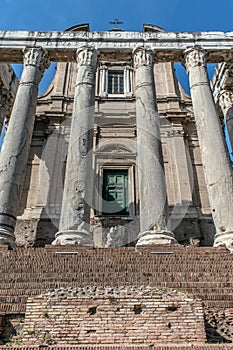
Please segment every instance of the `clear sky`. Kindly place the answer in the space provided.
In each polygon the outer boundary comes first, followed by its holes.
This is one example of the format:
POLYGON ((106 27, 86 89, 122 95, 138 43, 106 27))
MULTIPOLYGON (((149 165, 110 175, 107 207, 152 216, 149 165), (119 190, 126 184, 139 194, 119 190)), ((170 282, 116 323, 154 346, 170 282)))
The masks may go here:
POLYGON ((111 27, 108 22, 117 17, 124 22, 123 29, 127 30, 140 31, 143 23, 149 23, 161 26, 170 31, 208 31, 213 30, 228 31, 232 31, 232 24, 233 0, 197 0, 193 1, 187 0, 118 0, 113 1, 101 0, 30 0, 0 0, 0 29, 38 30, 42 31, 53 30, 62 30, 76 24, 89 22, 92 30, 98 31, 107 30, 111 27))

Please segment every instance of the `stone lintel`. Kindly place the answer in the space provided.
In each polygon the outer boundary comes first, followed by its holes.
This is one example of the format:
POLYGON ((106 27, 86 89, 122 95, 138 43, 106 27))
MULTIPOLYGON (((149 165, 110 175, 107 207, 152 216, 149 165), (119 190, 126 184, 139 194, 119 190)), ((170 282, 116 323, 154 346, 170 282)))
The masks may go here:
POLYGON ((216 63, 223 61, 223 56, 229 53, 233 46, 233 32, 223 33, 225 32, 204 32, 194 33, 182 32, 178 33, 170 32, 160 32, 156 33, 148 32, 143 33, 137 32, 112 32, 108 31, 104 32, 38 32, 16 31, 0 31, 0 48, 1 62, 22 63, 23 59, 22 49, 28 46, 42 47, 47 50, 51 61, 76 61, 76 50, 81 47, 87 44, 93 46, 101 52, 109 52, 119 50, 126 52, 130 52, 137 46, 144 45, 148 48, 156 52, 156 59, 158 62, 167 61, 182 61, 182 54, 185 49, 198 45, 204 48, 208 54, 207 61, 216 63))

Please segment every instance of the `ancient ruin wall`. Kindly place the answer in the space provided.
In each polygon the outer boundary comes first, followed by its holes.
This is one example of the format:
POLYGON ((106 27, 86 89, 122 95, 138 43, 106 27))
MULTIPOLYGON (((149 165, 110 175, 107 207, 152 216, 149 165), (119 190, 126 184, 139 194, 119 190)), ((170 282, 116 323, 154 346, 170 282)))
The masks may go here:
POLYGON ((27 344, 39 344, 43 343, 52 344, 125 344, 148 344, 161 342, 170 344, 193 342, 206 343, 204 324, 203 310, 201 301, 192 299, 176 291, 157 289, 149 287, 135 288, 119 288, 115 289, 109 288, 87 288, 59 289, 46 294, 28 300, 24 327, 23 342, 27 344))

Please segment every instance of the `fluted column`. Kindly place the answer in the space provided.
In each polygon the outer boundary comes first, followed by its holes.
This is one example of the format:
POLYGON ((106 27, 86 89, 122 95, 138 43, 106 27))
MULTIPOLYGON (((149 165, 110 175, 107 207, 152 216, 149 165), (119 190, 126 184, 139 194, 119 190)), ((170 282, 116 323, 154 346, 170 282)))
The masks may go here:
POLYGON ((139 174, 139 190, 140 212, 140 230, 137 245, 176 243, 174 236, 167 228, 167 203, 165 179, 163 164, 162 150, 160 132, 160 123, 157 106, 154 80, 153 65, 154 56, 152 51, 139 47, 134 52, 135 82, 136 110, 137 136, 137 162, 139 174))
POLYGON ((226 151, 223 135, 220 124, 219 118, 217 114, 209 82, 206 65, 206 55, 204 50, 198 46, 190 49, 186 50, 185 54, 186 66, 190 82, 190 88, 198 136, 203 166, 211 210, 216 229, 215 246, 224 245, 230 247, 233 242, 233 188, 232 171, 226 151))
POLYGON ((24 68, 17 92, 7 132, 0 157, 0 244, 14 245, 14 230, 16 222, 16 218, 22 189, 23 178, 27 165, 33 128, 35 119, 35 115, 38 91, 38 85, 42 77, 44 70, 48 65, 48 60, 46 52, 40 48, 26 48, 24 51, 24 68))
POLYGON ((93 182, 92 175, 92 153, 93 141, 94 119, 95 87, 95 75, 97 59, 97 52, 93 48, 85 47, 77 50, 77 67, 78 65, 74 102, 71 130, 68 153, 64 188, 59 231, 53 244, 84 244, 93 245, 93 240, 91 236, 89 228, 90 214, 90 205, 92 201, 92 186, 93 182))
POLYGON ((223 113, 225 120, 229 138, 232 150, 233 150, 233 91, 229 90, 222 90, 219 96, 219 104, 223 112, 223 113))

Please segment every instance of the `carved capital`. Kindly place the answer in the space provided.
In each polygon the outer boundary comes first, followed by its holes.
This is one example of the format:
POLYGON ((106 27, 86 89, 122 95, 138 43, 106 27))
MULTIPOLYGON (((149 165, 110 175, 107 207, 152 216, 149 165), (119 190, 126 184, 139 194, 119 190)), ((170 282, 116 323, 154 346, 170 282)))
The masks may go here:
POLYGON ((78 67, 82 66, 86 66, 88 65, 92 66, 94 70, 96 69, 97 61, 97 50, 91 47, 86 47, 83 47, 77 50, 76 55, 76 56, 78 67))
POLYGON ((229 90, 222 90, 219 95, 218 102, 219 100, 219 104, 225 116, 225 113, 227 113, 228 109, 232 107, 233 105, 233 91, 229 90))
POLYGON ((184 55, 185 61, 185 65, 188 72, 189 73, 191 68, 193 68, 197 66, 205 66, 206 64, 206 54, 205 50, 200 47, 196 46, 195 47, 185 50, 184 55))
POLYGON ((145 47, 139 47, 135 49, 133 53, 134 55, 134 66, 136 69, 140 67, 141 66, 152 66, 154 62, 154 54, 152 50, 144 48, 145 47))
POLYGON ((47 68, 49 67, 50 63, 47 51, 42 48, 33 48, 27 47, 23 50, 24 56, 24 66, 31 65, 38 67, 42 72, 47 68))

